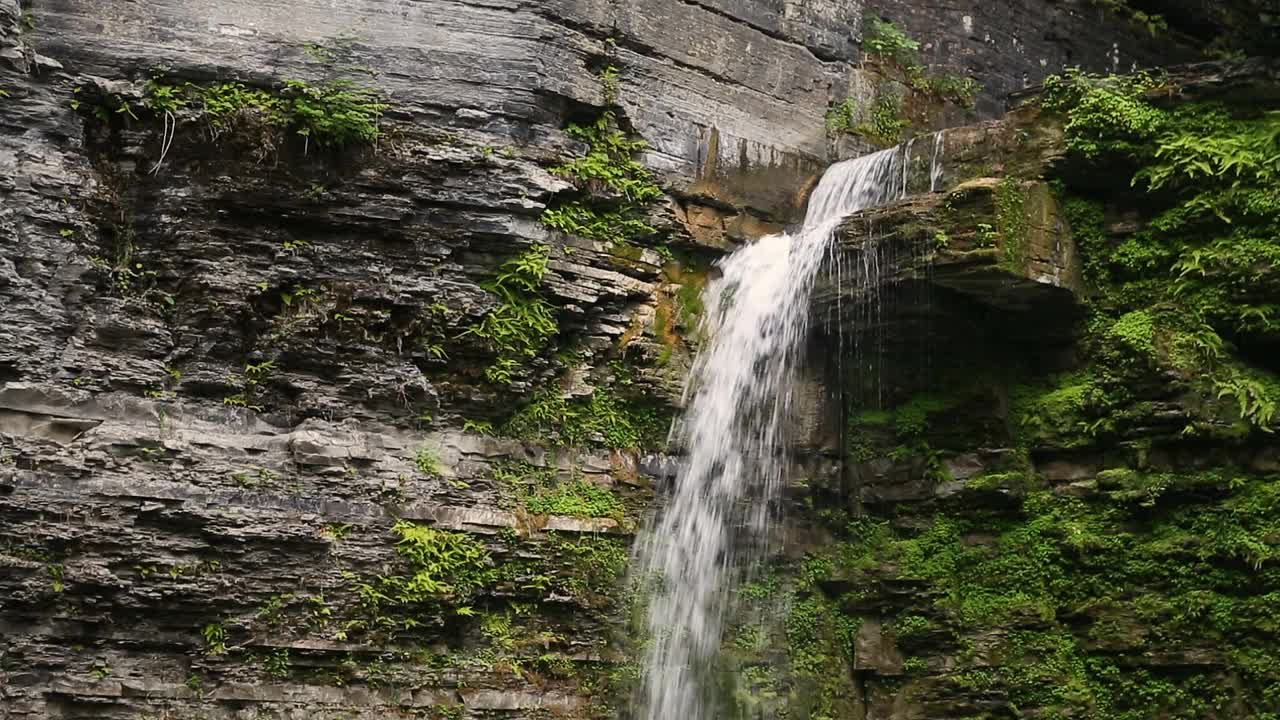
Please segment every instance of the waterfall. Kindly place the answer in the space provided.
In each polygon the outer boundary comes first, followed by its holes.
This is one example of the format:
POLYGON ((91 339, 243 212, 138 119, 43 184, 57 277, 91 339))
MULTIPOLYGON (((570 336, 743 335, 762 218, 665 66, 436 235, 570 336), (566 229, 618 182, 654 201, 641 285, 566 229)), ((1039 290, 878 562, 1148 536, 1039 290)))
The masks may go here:
MULTIPOLYGON (((652 585, 648 608, 649 645, 645 653, 640 715, 648 720, 707 720, 716 716, 706 675, 714 668, 728 602, 743 570, 758 564, 768 550, 769 528, 786 471, 785 430, 790 414, 790 389, 808 327, 810 290, 840 222, 848 214, 904 197, 911 164, 911 144, 831 165, 812 194, 803 226, 796 232, 767 236, 720 261, 721 276, 706 287, 704 326, 709 340, 696 359, 686 391, 686 411, 672 432, 677 445, 686 452, 668 503, 639 543, 637 568, 652 585)), ((935 140, 933 167, 938 165, 941 145, 935 140)), ((938 172, 931 167, 931 185, 937 184, 938 172)))

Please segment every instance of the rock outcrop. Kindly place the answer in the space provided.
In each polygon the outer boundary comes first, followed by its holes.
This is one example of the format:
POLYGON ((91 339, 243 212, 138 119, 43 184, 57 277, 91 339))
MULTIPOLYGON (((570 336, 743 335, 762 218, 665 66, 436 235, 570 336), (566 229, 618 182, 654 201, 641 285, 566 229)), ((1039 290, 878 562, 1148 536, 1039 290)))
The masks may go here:
MULTIPOLYGON (((0 1, 0 713, 4 718, 481 717, 608 717, 623 707, 636 668, 619 620, 630 608, 624 580, 629 541, 672 463, 661 442, 698 340, 699 293, 715 256, 798 216, 806 189, 830 159, 868 144, 831 141, 827 112, 846 97, 865 104, 881 69, 859 67, 862 2, 608 2, 604 0, 314 3, 0 1), (616 138, 644 138, 646 174, 621 191, 571 163, 604 155, 593 122, 616 138), (576 202, 642 227, 621 243, 545 221, 576 202), (630 191, 662 189, 636 202, 630 191)), ((990 181, 951 189, 975 223, 953 231, 935 285, 983 305, 996 278, 1021 288, 996 306, 1018 314, 1077 292, 1076 261, 1047 234, 1033 238, 1016 273, 1001 264, 1001 249, 978 248, 977 216, 994 212, 990 181)), ((1100 68, 1164 60, 1166 45, 1131 34, 1077 33, 1093 16, 1070 15, 1069 29, 994 72, 971 117, 998 115, 1006 89, 1070 61, 1100 68)), ((880 699, 903 660, 880 619, 857 629, 856 679, 880 699)), ((809 458, 816 502, 839 506, 827 490, 851 479, 831 446, 809 458)), ((941 196, 883 210, 872 224, 944 223, 941 196)), ((866 481, 857 496, 866 507, 891 494, 915 500, 914 464, 873 466, 903 480, 891 490, 866 481)), ((902 19, 930 48, 942 48, 959 18, 902 19)), ((988 468, 1008 451, 959 451, 947 464, 988 468)), ((912 602, 917 585, 884 577, 897 602, 912 602)), ((1009 175, 992 168, 954 173, 956 181, 1009 175)), ((934 253, 937 237, 916 232, 909 242, 934 253)), ((794 549, 830 539, 816 525, 794 549)), ((1039 162, 1010 148, 1006 164, 1039 162)), ((932 121, 967 116, 952 106, 932 121)), ((972 71, 996 67, 989 51, 972 71)))

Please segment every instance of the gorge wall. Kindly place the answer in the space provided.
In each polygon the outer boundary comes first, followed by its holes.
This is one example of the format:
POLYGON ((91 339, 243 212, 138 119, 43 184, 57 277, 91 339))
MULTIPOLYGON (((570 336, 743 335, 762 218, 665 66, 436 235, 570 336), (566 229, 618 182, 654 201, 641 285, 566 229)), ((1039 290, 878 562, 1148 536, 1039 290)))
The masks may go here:
MULTIPOLYGON (((712 258, 797 216, 805 189, 832 158, 870 146, 868 137, 829 133, 828 112, 848 97, 868 113, 879 84, 904 82, 891 63, 861 62, 863 2, 592 2, 165 2, 0 0, 0 718, 607 717, 624 708, 635 665, 619 626, 632 605, 624 581, 630 538, 673 464, 664 440, 697 339, 698 296, 712 258), (634 136, 648 141, 641 169, 607 148, 634 136), (548 226, 548 216, 577 221, 572 233, 548 226)), ((1092 4, 1035 2, 1022 9, 918 13, 875 7, 925 44, 925 60, 972 71, 982 86, 972 110, 931 96, 920 126, 999 115, 1004 93, 1074 62, 1099 71, 1178 58, 1184 52, 1116 17, 1100 33, 1092 4), (1052 16, 1056 32, 1023 42, 1020 25, 1052 16)), ((928 496, 915 465, 881 465, 866 483, 832 444, 806 458, 831 486, 796 491, 797 512, 878 510, 877 502, 928 496)), ((919 717, 928 706, 892 689, 911 686, 868 624, 857 636, 863 659, 840 675, 864 717, 919 717)), ((812 680, 802 674, 743 686, 744 697, 798 697, 812 680)), ((874 585, 903 603, 918 602, 918 584, 874 585)), ((823 529, 791 546, 797 554, 837 540, 823 529)), ((970 167, 953 166, 951 184, 983 173, 978 150, 970 167)), ((896 617, 883 602, 856 611, 883 624, 896 617)), ((965 438, 945 460, 963 464, 976 452, 965 438)), ((809 594, 789 607, 816 608, 809 594)))

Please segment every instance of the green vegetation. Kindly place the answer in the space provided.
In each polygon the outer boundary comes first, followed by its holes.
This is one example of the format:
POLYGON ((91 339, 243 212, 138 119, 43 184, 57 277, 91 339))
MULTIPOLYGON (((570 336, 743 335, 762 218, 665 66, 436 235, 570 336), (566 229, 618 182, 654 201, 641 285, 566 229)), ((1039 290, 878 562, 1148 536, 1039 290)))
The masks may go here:
POLYGON ((508 420, 502 428, 503 434, 524 439, 539 440, 560 446, 599 446, 615 448, 645 448, 663 445, 670 419, 654 406, 641 401, 623 398, 601 388, 585 399, 568 399, 556 390, 541 393, 508 420))
POLYGON ((848 99, 827 114, 827 123, 829 130, 860 135, 878 145, 887 146, 896 144, 901 140, 903 131, 911 124, 903 116, 903 102, 901 97, 891 92, 887 92, 878 96, 865 120, 854 122, 857 110, 852 100, 848 99))
MULTIPOLYGON (((1280 615, 1272 601, 1280 591, 1280 512, 1280 477, 1252 476, 1226 467, 1194 472, 1153 472, 1119 466, 1097 474, 1100 493, 1088 500, 1059 497, 1048 491, 1033 492, 1013 512, 968 511, 936 515, 920 533, 896 533, 888 525, 865 518, 849 525, 842 541, 805 560, 804 567, 857 588, 888 569, 896 578, 928 582, 939 621, 919 615, 901 616, 891 625, 900 643, 927 633, 963 647, 965 640, 1002 627, 1008 635, 993 649, 996 664, 964 676, 967 685, 1007 693, 1010 703, 1039 717, 1066 718, 1081 714, 1107 720, 1210 717, 1232 702, 1235 717, 1268 718, 1280 695, 1280 654, 1261 629, 1280 625, 1280 615), (1237 689, 1221 683, 1212 669, 1197 673, 1145 668, 1142 660, 1154 646, 1173 652, 1188 645, 1222 648, 1219 662, 1243 684, 1237 689)), ((841 615, 822 621, 824 599, 814 596, 796 604, 787 620, 791 659, 798 667, 831 673, 829 660, 813 650, 823 621, 837 637, 849 625, 841 615)), ((929 671, 922 657, 914 670, 929 671)))
POLYGON ((65 567, 61 564, 50 564, 45 567, 50 578, 51 588, 54 593, 61 593, 66 589, 65 576, 65 567))
POLYGON ((264 672, 273 677, 280 679, 287 678, 291 674, 292 664, 288 648, 277 648, 259 658, 264 672))
POLYGON ((879 458, 902 460, 914 457, 923 458, 925 473, 936 481, 947 480, 947 474, 927 436, 932 416, 951 410, 965 399, 964 393, 951 394, 917 394, 889 411, 866 410, 851 415, 846 429, 849 458, 855 462, 865 462, 879 458))
POLYGON ((346 80, 335 80, 315 85, 304 80, 290 79, 271 89, 248 86, 237 81, 208 84, 172 83, 159 76, 147 84, 139 97, 108 93, 92 98, 79 87, 75 89, 71 105, 73 109, 88 112, 106 125, 123 116, 138 122, 150 116, 161 121, 160 149, 152 173, 157 172, 167 158, 179 127, 184 124, 200 125, 215 140, 225 137, 245 142, 254 149, 253 155, 260 160, 275 152, 280 133, 290 133, 304 138, 304 153, 312 142, 325 148, 377 142, 380 135, 379 121, 388 107, 377 92, 346 80))
POLYGON ((1003 253, 1002 266, 1017 274, 1021 274, 1026 267, 1029 241, 1026 213, 1027 198, 1024 190, 1018 181, 1011 179, 1005 179, 997 186, 994 194, 996 221, 1003 253))
POLYGON ((466 604, 478 590, 491 583, 498 577, 488 549, 467 533, 442 530, 401 520, 392 529, 400 539, 396 545, 397 552, 409 565, 412 574, 405 576, 392 576, 380 578, 379 588, 362 589, 362 597, 367 603, 378 604, 393 600, 399 603, 412 605, 446 600, 455 604, 466 604))
POLYGON ((909 127, 910 123, 904 116, 903 98, 889 89, 882 88, 865 119, 858 120, 859 110, 852 99, 847 99, 828 112, 826 120, 828 130, 832 132, 846 132, 862 136, 878 145, 888 146, 896 144, 902 139, 903 132, 909 127))
POLYGON ((141 105, 157 114, 188 117, 205 122, 216 136, 247 125, 263 126, 292 132, 322 146, 332 146, 375 142, 380 135, 379 120, 389 106, 379 100, 377 92, 341 79, 315 86, 303 80, 289 79, 276 89, 254 88, 235 81, 201 86, 189 82, 174 86, 155 79, 147 85, 141 105))
POLYGON ((556 230, 613 245, 625 245, 657 233, 656 229, 647 222, 646 205, 663 195, 647 169, 634 158, 648 147, 644 140, 632 139, 619 127, 616 115, 611 111, 606 111, 590 124, 570 124, 567 134, 589 146, 586 155, 552 168, 552 172, 568 179, 579 189, 581 196, 547 207, 541 218, 544 225, 556 230))
POLYGON ((500 304, 484 316, 482 322, 466 330, 463 335, 474 335, 487 341, 499 356, 485 371, 488 380, 496 384, 510 384, 523 363, 536 356, 559 331, 554 308, 540 293, 540 286, 547 271, 550 249, 544 245, 534 245, 527 251, 503 264, 497 276, 483 287, 499 296, 500 304))
POLYGON ((900 70, 904 76, 904 82, 914 90, 967 107, 972 107, 981 86, 971 78, 948 74, 934 75, 929 73, 923 65, 919 52, 919 43, 910 37, 893 23, 873 18, 864 29, 863 47, 864 52, 900 70))
POLYGON ((876 18, 872 18, 865 28, 863 42, 863 50, 867 53, 877 55, 884 59, 906 66, 919 65, 919 43, 910 37, 893 23, 876 18))
MULTIPOLYGON (((1265 340, 1280 328, 1280 305, 1273 301, 1280 286, 1280 196, 1274 191, 1280 177, 1280 113, 1257 108, 1233 108, 1211 103, 1191 103, 1172 108, 1156 105, 1150 98, 1160 90, 1160 81, 1147 75, 1102 79, 1071 72, 1047 81, 1043 104, 1047 111, 1064 114, 1067 147, 1085 162, 1125 166, 1133 170, 1133 184, 1158 202, 1144 228, 1115 245, 1105 234, 1102 207, 1098 201, 1070 195, 1063 206, 1086 257, 1085 274, 1093 289, 1091 343, 1115 358, 1139 369, 1152 365, 1171 370, 1205 396, 1226 401, 1221 405, 1250 426, 1270 432, 1280 400, 1280 379, 1239 359, 1236 348, 1265 340)), ((1192 424, 1187 432, 1201 432, 1205 426, 1192 424)))
MULTIPOLYGON (((1179 91, 1156 78, 1098 79, 1072 73, 1049 82, 1043 109, 1061 116, 1069 157, 1055 167, 1061 215, 1040 204, 1044 187, 1013 176, 994 188, 995 217, 981 234, 1002 248, 1001 265, 1022 271, 1034 233, 1064 217, 1082 254, 1089 312, 1078 326, 1077 363, 1067 372, 1047 372, 1040 360, 1005 369, 1004 379, 982 378, 993 358, 985 348, 946 366, 945 392, 893 398, 890 410, 851 412, 847 436, 853 460, 892 459, 893 469, 867 468, 891 483, 910 471, 914 498, 906 502, 882 498, 870 508, 891 507, 885 515, 856 518, 827 505, 814 514, 837 539, 812 551, 771 594, 793 593, 786 626, 792 677, 779 672, 771 687, 800 688, 806 697, 829 698, 836 711, 849 682, 829 689, 802 678, 848 677, 837 638, 863 607, 880 616, 903 658, 901 684, 875 682, 912 702, 924 695, 937 715, 991 714, 1051 719, 1146 720, 1232 717, 1276 720, 1280 699, 1280 654, 1273 641, 1280 585, 1280 476, 1257 453, 1271 451, 1280 387, 1272 357, 1277 334, 1280 245, 1280 114, 1263 104, 1174 103, 1179 91), (916 485, 923 462, 934 462, 935 448, 946 448, 957 469, 976 456, 982 470, 931 494, 916 485)), ((814 506, 837 488, 816 486, 814 506)))
POLYGON ((573 538, 559 533, 549 533, 549 543, 558 555, 568 558, 573 565, 572 570, 562 581, 563 587, 576 597, 604 596, 615 590, 624 574, 629 556, 627 541, 623 538, 600 535, 584 535, 573 538))
POLYGON ((511 462, 494 466, 493 476, 508 497, 519 507, 534 515, 563 515, 587 518, 611 518, 621 522, 625 520, 625 509, 621 499, 611 491, 584 480, 575 472, 573 478, 565 482, 558 481, 556 471, 551 468, 540 468, 524 462, 511 462))
POLYGON ((227 653, 227 647, 226 643, 227 635, 226 629, 222 623, 211 623, 204 626, 201 630, 201 635, 205 644, 205 654, 212 656, 223 655, 227 653))
POLYGON ((566 482, 528 498, 526 508, 530 513, 537 514, 563 515, 587 518, 611 518, 621 521, 624 515, 624 508, 620 499, 611 491, 580 479, 566 482))
POLYGON ((229 375, 227 379, 228 383, 240 386, 240 391, 223 399, 223 405, 248 409, 261 413, 264 409, 260 402, 264 384, 275 370, 275 361, 264 361, 264 362, 246 364, 241 376, 229 375))
POLYGON ((831 108, 826 115, 827 130, 832 133, 850 133, 862 136, 876 145, 889 146, 900 142, 904 133, 911 125, 907 109, 908 105, 918 110, 922 102, 951 102, 967 108, 972 108, 981 87, 974 79, 950 74, 931 74, 925 68, 919 53, 920 44, 891 22, 873 19, 866 25, 862 49, 884 70, 890 71, 890 79, 880 83, 869 103, 862 107, 851 97, 831 108))
POLYGON ((441 475, 443 471, 443 466, 440 459, 438 451, 433 448, 426 446, 422 446, 417 452, 414 463, 419 472, 429 477, 437 477, 441 475))
POLYGON ((1160 35, 1169 31, 1168 23, 1162 15, 1150 13, 1133 7, 1125 0, 1088 0, 1091 4, 1108 10, 1127 19, 1148 32, 1152 37, 1160 35))

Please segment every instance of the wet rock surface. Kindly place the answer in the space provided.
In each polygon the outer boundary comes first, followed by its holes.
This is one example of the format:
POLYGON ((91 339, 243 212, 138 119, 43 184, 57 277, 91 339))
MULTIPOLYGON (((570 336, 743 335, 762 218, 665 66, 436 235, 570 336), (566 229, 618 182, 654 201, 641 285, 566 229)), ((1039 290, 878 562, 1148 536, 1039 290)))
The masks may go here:
MULTIPOLYGON (((658 483, 671 478, 674 461, 658 443, 616 431, 674 413, 696 343, 697 295, 717 254, 796 219, 830 149, 823 115, 858 79, 860 2, 350 2, 0 2, 0 714, 6 718, 489 717, 609 717, 620 705, 635 663, 619 636, 627 548, 658 483), (545 209, 583 192, 554 168, 587 150, 566 128, 614 106, 623 130, 649 141, 643 159, 667 194, 645 208, 658 234, 626 247, 552 231, 539 221, 545 209), (387 105, 377 141, 335 145, 249 122, 231 132, 188 108, 156 110, 153 83, 231 84, 276 92, 289 79, 375 89, 387 105), (505 383, 489 377, 499 352, 473 331, 504 302, 492 285, 506 263, 541 245, 549 250, 537 293, 555 310, 556 334, 505 383), (471 558, 438 578, 410 553, 444 546, 471 558), (512 418, 550 398, 570 404, 530 432, 515 432, 512 418), (409 541, 399 521, 447 533, 409 541), (566 448, 574 416, 592 420, 566 448)), ((888 674, 899 660, 870 627, 859 641, 875 650, 865 669, 888 674)), ((807 426, 830 422, 818 386, 807 388, 807 426)), ((813 477, 841 476, 819 451, 813 477)), ((933 201, 887 210, 929 217, 933 201)), ((974 192, 975 212, 987 212, 990 193, 974 192)), ((1024 274, 1025 288, 1040 284, 1044 269, 1024 274)))

